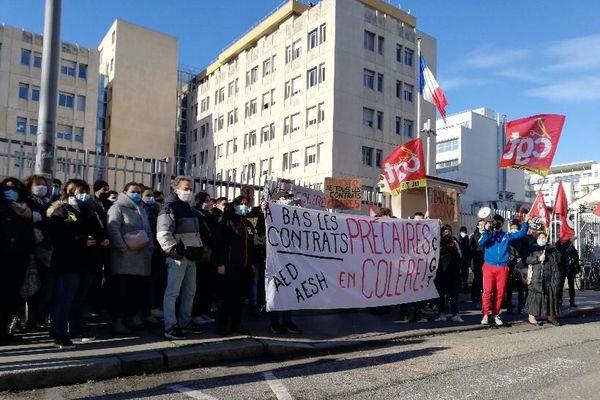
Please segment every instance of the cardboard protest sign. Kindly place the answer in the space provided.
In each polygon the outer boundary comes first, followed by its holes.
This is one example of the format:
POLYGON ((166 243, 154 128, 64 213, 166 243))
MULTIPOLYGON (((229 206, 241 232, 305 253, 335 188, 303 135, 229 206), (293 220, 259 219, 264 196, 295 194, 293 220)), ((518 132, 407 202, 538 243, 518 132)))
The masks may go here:
POLYGON ((439 244, 440 230, 438 220, 406 220, 324 212, 270 203, 265 216, 267 231, 266 294, 268 311, 306 309, 325 309, 370 307, 414 302, 439 297, 434 284, 439 257, 439 244))
POLYGON ((262 200, 266 201, 277 200, 273 197, 281 191, 292 192, 295 186, 294 181, 286 179, 279 178, 275 181, 269 181, 265 182, 265 184, 261 198, 262 200))
POLYGON ((326 206, 331 209, 350 210, 356 210, 361 208, 362 188, 361 179, 325 178, 325 195, 327 202, 326 206))
POLYGON ((457 191, 453 189, 434 187, 431 186, 427 188, 428 192, 429 206, 429 217, 433 219, 440 219, 446 222, 457 222, 459 214, 458 209, 458 198, 457 191))
POLYGON ((298 203, 301 207, 314 209, 319 210, 326 210, 326 204, 325 193, 317 190, 296 185, 293 190, 293 194, 295 199, 297 199, 298 203))

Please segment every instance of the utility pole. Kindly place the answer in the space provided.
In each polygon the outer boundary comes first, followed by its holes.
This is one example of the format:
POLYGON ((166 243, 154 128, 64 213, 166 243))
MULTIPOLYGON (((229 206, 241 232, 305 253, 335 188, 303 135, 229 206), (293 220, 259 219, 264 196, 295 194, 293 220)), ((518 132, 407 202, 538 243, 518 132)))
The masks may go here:
POLYGON ((41 175, 51 178, 54 172, 54 148, 56 125, 56 116, 58 92, 58 77, 61 49, 60 31, 61 19, 61 0, 46 0, 42 59, 41 83, 38 120, 39 128, 37 139, 37 143, 35 163, 35 174, 41 175))

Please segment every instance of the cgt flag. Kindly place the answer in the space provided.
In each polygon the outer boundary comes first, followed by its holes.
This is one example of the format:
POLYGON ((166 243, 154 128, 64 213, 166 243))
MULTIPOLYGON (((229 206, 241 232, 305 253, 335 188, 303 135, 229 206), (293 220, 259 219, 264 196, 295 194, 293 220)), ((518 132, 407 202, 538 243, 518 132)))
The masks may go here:
POLYGON ((547 175, 557 148, 563 126, 566 116, 553 114, 541 114, 508 122, 506 125, 507 143, 500 161, 500 167, 505 168, 526 169, 543 176, 547 175))
POLYGON ((426 172, 421 139, 416 139, 405 143, 390 153, 383 163, 383 175, 387 181, 392 195, 397 196, 402 190, 426 186, 426 172))
POLYGON ((560 241, 564 242, 570 239, 575 234, 573 229, 569 226, 568 221, 568 209, 567 200, 562 181, 560 181, 555 200, 554 205, 554 213, 559 216, 560 221, 559 236, 560 241))
POLYGON ((546 206, 542 192, 538 192, 538 193, 529 213, 529 217, 538 217, 543 223, 545 228, 548 229, 550 222, 550 215, 546 206))

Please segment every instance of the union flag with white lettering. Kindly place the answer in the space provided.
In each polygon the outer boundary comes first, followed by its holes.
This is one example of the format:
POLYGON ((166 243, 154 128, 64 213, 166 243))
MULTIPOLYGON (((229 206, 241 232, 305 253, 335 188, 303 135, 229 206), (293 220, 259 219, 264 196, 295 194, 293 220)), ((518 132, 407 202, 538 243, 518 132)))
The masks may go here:
POLYGON ((403 144, 387 156, 383 163, 383 175, 388 183, 391 194, 396 197, 402 190, 423 187, 426 183, 426 169, 423 155, 422 140, 418 138, 403 144))
POLYGON ((543 176, 547 175, 553 160, 565 120, 565 116, 554 114, 541 114, 508 122, 506 125, 507 143, 500 161, 500 167, 504 168, 525 169, 543 176))

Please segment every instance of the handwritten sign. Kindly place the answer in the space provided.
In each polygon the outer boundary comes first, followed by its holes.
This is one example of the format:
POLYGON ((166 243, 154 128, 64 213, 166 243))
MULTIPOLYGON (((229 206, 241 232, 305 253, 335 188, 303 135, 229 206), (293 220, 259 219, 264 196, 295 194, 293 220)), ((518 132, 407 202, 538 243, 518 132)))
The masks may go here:
POLYGON ((298 203, 301 207, 319 210, 326 210, 326 202, 325 193, 314 189, 299 186, 295 186, 293 190, 293 194, 295 199, 297 199, 298 203))
POLYGON ((270 203, 266 211, 267 241, 266 284, 267 310, 327 309, 369 307, 413 302, 439 297, 434 284, 439 257, 439 222, 431 220, 406 220, 360 216, 306 209, 270 203))
POLYGON ((429 199, 429 217, 433 219, 440 219, 446 222, 458 222, 458 198, 456 190, 445 188, 431 187, 427 187, 429 199))
POLYGON ((264 186, 262 195, 262 199, 266 201, 276 200, 278 199, 274 199, 274 196, 281 191, 292 192, 295 187, 294 181, 280 178, 275 181, 269 181, 265 182, 265 186, 264 186))
POLYGON ((327 208, 333 209, 350 210, 357 210, 361 208, 361 196, 362 192, 361 179, 351 179, 329 178, 325 178, 325 195, 327 202, 327 208))

